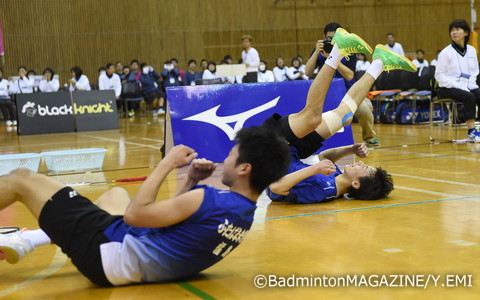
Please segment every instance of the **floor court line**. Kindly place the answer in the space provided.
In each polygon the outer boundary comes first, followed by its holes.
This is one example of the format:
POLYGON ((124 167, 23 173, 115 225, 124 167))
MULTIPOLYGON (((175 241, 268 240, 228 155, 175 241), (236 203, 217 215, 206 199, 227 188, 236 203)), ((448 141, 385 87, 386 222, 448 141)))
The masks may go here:
POLYGON ((393 204, 376 206, 368 207, 355 208, 340 210, 336 210, 320 212, 303 214, 283 216, 266 218, 262 219, 257 219, 253 221, 255 222, 282 219, 301 217, 319 215, 346 212, 355 211, 368 210, 386 208, 392 207, 403 206, 422 204, 451 201, 461 200, 476 199, 480 199, 480 195, 477 196, 471 196, 455 198, 430 200, 414 202, 393 204))
POLYGON ((426 177, 418 176, 403 174, 393 173, 389 173, 393 176, 409 178, 414 179, 418 179, 428 181, 457 185, 465 186, 469 187, 480 188, 480 185, 476 184, 465 183, 461 182, 453 181, 438 179, 430 178, 426 177))
POLYGON ((407 152, 394 150, 384 149, 376 149, 373 151, 378 151, 385 152, 394 153, 402 155, 419 155, 424 157, 445 158, 449 158, 463 160, 476 161, 480 161, 480 158, 464 157, 456 155, 433 154, 432 153, 422 152, 407 152))
MULTIPOLYGON (((80 136, 92 138, 101 140, 115 142, 115 143, 119 143, 120 141, 119 139, 115 139, 100 137, 92 135, 85 134, 81 134, 80 136)), ((123 141, 123 143, 131 145, 140 146, 155 149, 159 149, 159 147, 140 143, 136 143, 127 141, 123 141)))

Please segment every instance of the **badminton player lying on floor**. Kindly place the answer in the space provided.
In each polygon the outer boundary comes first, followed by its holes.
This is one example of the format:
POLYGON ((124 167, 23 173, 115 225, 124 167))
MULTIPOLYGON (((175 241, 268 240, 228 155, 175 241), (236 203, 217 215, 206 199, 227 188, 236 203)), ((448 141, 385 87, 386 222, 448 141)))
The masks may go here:
POLYGON ((323 113, 323 104, 335 71, 342 57, 354 53, 371 53, 371 49, 368 44, 355 34, 350 34, 340 27, 336 32, 332 41, 333 49, 311 86, 308 93, 305 108, 298 113, 282 117, 276 114, 265 121, 263 126, 269 127, 285 138, 291 148, 291 164, 287 175, 279 181, 272 184, 266 192, 272 200, 297 203, 315 203, 329 201, 347 193, 353 198, 371 200, 386 197, 393 189, 392 177, 382 169, 368 166, 360 162, 346 166, 343 175, 333 162, 348 154, 354 153, 361 157, 368 155, 368 150, 365 145, 361 144, 324 151, 320 155, 320 159, 327 159, 311 167, 302 163, 300 159, 306 158, 313 154, 321 147, 323 142, 352 121, 353 115, 380 74, 384 71, 399 69, 415 72, 416 68, 407 58, 393 53, 383 45, 377 45, 372 55, 373 61, 366 73, 350 88, 340 104, 336 109, 323 113))
POLYGON ((210 177, 216 166, 213 162, 202 159, 195 159, 197 155, 193 149, 182 145, 172 148, 142 185, 132 200, 124 189, 117 187, 102 195, 94 204, 70 187, 66 187, 46 176, 34 173, 26 169, 18 169, 5 176, 0 177, 0 210, 17 201, 23 202, 38 221, 41 229, 0 234, 0 254, 10 263, 16 263, 39 246, 55 243, 67 254, 80 272, 93 282, 102 286, 112 286, 148 282, 160 282, 178 280, 195 274, 213 265, 225 257, 243 241, 251 226, 258 196, 270 184, 285 175, 290 161, 288 145, 267 128, 253 127, 240 130, 237 134, 236 143, 225 160, 222 181, 230 190, 221 190, 208 186, 196 185, 199 181, 210 177), (170 199, 155 201, 160 187, 166 177, 172 170, 190 164, 187 179, 179 184, 176 195, 170 199))

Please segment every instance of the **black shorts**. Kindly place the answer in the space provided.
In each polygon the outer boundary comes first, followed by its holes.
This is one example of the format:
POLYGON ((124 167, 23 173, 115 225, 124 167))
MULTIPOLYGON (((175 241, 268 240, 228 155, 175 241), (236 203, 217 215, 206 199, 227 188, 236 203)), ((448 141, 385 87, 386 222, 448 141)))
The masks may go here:
POLYGON ((154 99, 159 98, 165 98, 165 94, 161 91, 158 89, 156 89, 144 95, 144 98, 147 103, 151 103, 154 99))
POLYGON ((110 241, 103 233, 110 225, 123 216, 113 216, 98 207, 86 198, 78 194, 75 190, 70 187, 65 187, 59 191, 46 203, 39 216, 39 224, 41 229, 49 236, 53 243, 59 246, 81 273, 94 283, 103 286, 113 286, 106 277, 103 269, 100 252, 100 245, 110 241))
POLYGON ((315 153, 323 144, 324 139, 315 131, 299 139, 292 131, 288 121, 288 115, 283 117, 275 113, 266 120, 262 125, 269 128, 285 138, 289 145, 296 148, 298 152, 299 157, 302 159, 306 158, 315 153))

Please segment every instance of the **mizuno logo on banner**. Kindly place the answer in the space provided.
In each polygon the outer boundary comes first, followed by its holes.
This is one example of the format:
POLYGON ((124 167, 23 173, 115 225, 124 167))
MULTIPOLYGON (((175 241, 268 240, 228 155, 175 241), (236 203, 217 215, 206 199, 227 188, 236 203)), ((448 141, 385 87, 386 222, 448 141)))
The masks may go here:
POLYGON ((231 141, 235 138, 236 132, 243 128, 244 123, 251 117, 271 108, 276 106, 280 98, 280 96, 264 104, 244 112, 238 114, 227 116, 218 116, 217 112, 221 105, 218 105, 210 109, 192 116, 182 119, 189 121, 198 121, 208 123, 213 125, 224 131, 231 141), (230 124, 234 123, 233 128, 230 124))

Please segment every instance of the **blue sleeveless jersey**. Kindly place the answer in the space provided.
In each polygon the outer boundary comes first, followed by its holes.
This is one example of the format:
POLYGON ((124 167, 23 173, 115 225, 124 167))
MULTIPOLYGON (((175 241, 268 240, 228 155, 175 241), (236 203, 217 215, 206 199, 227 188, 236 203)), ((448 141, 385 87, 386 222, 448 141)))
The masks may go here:
MULTIPOLYGON (((335 181, 335 177, 342 174, 342 173, 336 164, 336 169, 337 169, 335 173, 329 175, 317 174, 303 180, 298 183, 289 191, 289 195, 285 196, 273 193, 268 187, 266 193, 272 201, 308 204, 326 202, 336 199, 337 191, 335 181)), ((291 163, 289 167, 288 174, 292 173, 310 166, 310 165, 303 163, 298 156, 295 148, 291 147, 291 163)))
MULTIPOLYGON (((204 188, 204 198, 200 207, 192 216, 180 223, 171 226, 160 228, 141 228, 129 226, 121 219, 117 221, 107 228, 103 233, 113 242, 122 242, 121 251, 128 252, 126 256, 135 256, 134 259, 139 261, 132 266, 127 262, 128 268, 133 268, 130 274, 110 274, 106 271, 108 278, 118 276, 128 277, 131 282, 150 282, 172 280, 195 274, 213 265, 226 256, 242 242, 252 225, 256 204, 244 196, 234 192, 219 190, 210 186, 197 186, 193 188, 204 188)), ((125 267, 120 273, 125 272, 125 267)), ((117 261, 121 261, 120 257, 117 261)))

